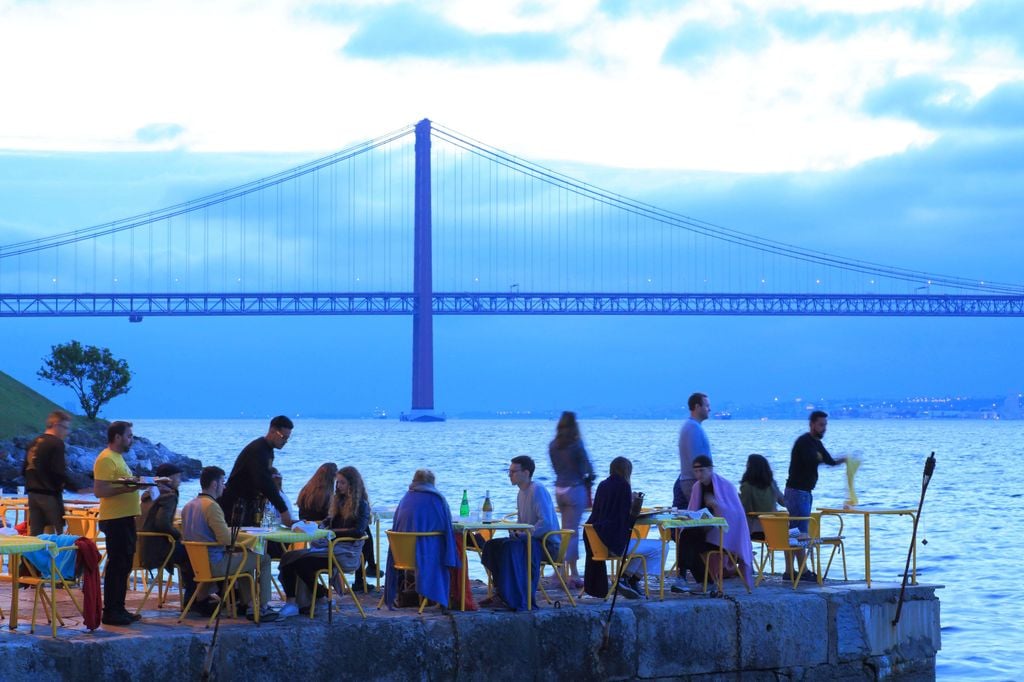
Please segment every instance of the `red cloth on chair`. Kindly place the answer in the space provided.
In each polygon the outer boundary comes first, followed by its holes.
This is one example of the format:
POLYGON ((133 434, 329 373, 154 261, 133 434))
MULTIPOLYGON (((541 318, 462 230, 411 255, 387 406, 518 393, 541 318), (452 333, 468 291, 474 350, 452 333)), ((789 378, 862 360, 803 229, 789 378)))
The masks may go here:
POLYGON ((82 573, 83 611, 84 623, 89 630, 95 630, 100 626, 102 611, 102 599, 100 585, 100 574, 99 570, 100 554, 94 541, 85 537, 79 537, 75 542, 77 550, 76 571, 82 573))
POLYGON ((19 535, 28 536, 28 526, 27 521, 23 521, 15 525, 15 529, 19 535))
MULTIPOLYGON (((460 569, 450 568, 450 576, 449 605, 451 609, 457 609, 461 604, 459 593, 463 573, 468 569, 467 562, 464 561, 460 569)), ((472 595, 470 582, 467 575, 465 590, 465 598, 466 610, 471 611, 475 611, 479 609, 472 595)), ((462 535, 460 532, 455 534, 457 549, 458 557, 465 558, 462 535)))

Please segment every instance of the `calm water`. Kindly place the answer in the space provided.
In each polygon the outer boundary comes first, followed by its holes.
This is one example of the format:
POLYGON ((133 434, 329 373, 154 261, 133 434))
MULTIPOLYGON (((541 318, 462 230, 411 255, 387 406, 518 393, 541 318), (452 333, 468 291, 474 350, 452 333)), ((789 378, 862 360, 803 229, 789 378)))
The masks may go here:
MULTIPOLYGON (((1024 680, 1022 610, 1017 576, 1024 543, 1016 523, 1024 506, 1024 422, 948 421, 833 421, 824 440, 834 455, 860 451, 865 460, 856 478, 860 504, 880 507, 917 507, 925 458, 934 449, 938 464, 926 498, 918 545, 919 580, 946 586, 938 592, 942 606, 942 644, 937 671, 940 679, 1024 680), (974 508, 990 510, 980 525, 974 508)), ((440 487, 456 510, 464 488, 477 510, 488 488, 497 513, 515 512, 515 492, 506 475, 509 457, 529 453, 538 463, 537 479, 553 489, 553 476, 545 450, 554 430, 554 421, 471 420, 432 424, 411 424, 388 420, 298 420, 291 440, 276 458, 291 500, 321 462, 355 466, 363 473, 373 504, 397 504, 417 467, 434 469, 440 487)), ((650 504, 670 503, 672 484, 679 468, 675 446, 680 421, 582 421, 584 440, 602 479, 613 456, 624 455, 634 462, 633 488, 645 491, 650 504)), ((238 452, 250 440, 266 432, 266 420, 136 420, 135 433, 229 471, 238 452)), ((791 443, 807 426, 796 421, 706 421, 718 473, 738 483, 748 454, 757 451, 769 458, 781 487, 784 483, 791 443)), ((878 518, 872 522, 872 578, 879 581, 900 581, 912 529, 908 517, 878 518)), ((814 506, 841 506, 845 497, 845 468, 821 468, 814 506)), ((856 521, 847 525, 848 565, 852 579, 863 579, 862 526, 856 521)), ((183 501, 198 493, 198 481, 183 484, 183 501)))

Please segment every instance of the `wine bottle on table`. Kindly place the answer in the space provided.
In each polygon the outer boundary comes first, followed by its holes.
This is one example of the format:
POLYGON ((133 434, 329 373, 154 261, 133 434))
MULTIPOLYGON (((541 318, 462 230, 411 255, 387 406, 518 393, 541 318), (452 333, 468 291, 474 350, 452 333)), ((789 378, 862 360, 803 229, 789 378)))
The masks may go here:
POLYGON ((491 522, 493 519, 493 506, 489 494, 489 490, 486 492, 481 511, 481 520, 485 522, 491 522))
POLYGON ((459 513, 460 517, 464 519, 468 518, 470 513, 468 495, 467 490, 464 489, 460 506, 459 513))

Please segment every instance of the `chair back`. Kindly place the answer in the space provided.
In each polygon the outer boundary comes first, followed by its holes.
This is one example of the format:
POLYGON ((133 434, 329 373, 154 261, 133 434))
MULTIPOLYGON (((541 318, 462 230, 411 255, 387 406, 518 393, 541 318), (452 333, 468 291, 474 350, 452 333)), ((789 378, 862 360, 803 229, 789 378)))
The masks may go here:
POLYGON ((212 575, 212 568, 210 563, 208 547, 219 546, 218 543, 212 542, 184 541, 183 543, 191 565, 193 570, 196 582, 213 582, 223 579, 212 575))
POLYGON ((89 538, 95 542, 99 536, 99 516, 97 511, 91 510, 74 510, 74 509, 65 514, 64 519, 67 525, 66 534, 89 538))
POLYGON ((810 514, 809 534, 812 539, 825 540, 838 540, 842 538, 843 530, 843 520, 841 515, 832 513, 824 513, 820 511, 815 511, 810 514), (839 525, 838 532, 834 535, 823 538, 821 534, 821 522, 824 515, 838 519, 839 525))
POLYGON ((642 523, 638 522, 634 524, 632 532, 632 539, 639 540, 647 538, 651 528, 651 523, 642 523))
POLYGON ((558 530, 551 531, 543 535, 541 543, 543 548, 543 552, 542 563, 554 566, 560 566, 564 563, 569 544, 573 539, 575 534, 571 529, 558 530), (553 536, 560 536, 559 547, 555 557, 549 553, 547 540, 553 536))
POLYGON ((789 524, 791 517, 785 514, 761 514, 757 516, 761 522, 765 538, 765 542, 770 550, 777 551, 789 551, 794 548, 790 545, 789 524))
POLYGON ((416 547, 417 539, 421 537, 440 537, 444 535, 442 531, 422 532, 402 532, 386 530, 394 568, 400 570, 416 570, 416 547))
POLYGON ((173 536, 167 533, 148 531, 138 531, 133 562, 132 570, 143 570, 147 569, 144 559, 144 549, 148 539, 154 539, 163 538, 167 543, 167 551, 160 565, 151 568, 165 569, 169 563, 173 555, 175 546, 175 540, 173 536))
POLYGON ((598 561, 607 561, 620 558, 615 556, 611 555, 607 547, 600 538, 592 524, 584 524, 583 528, 587 539, 591 549, 593 560, 598 561))

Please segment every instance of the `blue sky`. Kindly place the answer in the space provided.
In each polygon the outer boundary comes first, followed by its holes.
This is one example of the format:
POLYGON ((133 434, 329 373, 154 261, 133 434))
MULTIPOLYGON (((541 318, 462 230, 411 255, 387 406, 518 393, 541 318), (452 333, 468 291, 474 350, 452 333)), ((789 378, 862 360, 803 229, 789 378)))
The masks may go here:
MULTIPOLYGON (((1024 284, 1019 264, 1024 256, 1024 21, 1015 2, 918 1, 526 2, 0 2, 0 62, 19 65, 0 74, 0 244, 118 219, 251 180, 426 118, 593 184, 712 223, 845 256, 951 275, 1024 284)), ((1003 395, 1024 389, 1024 367, 1015 348, 1024 328, 1022 320, 696 318, 444 318, 436 320, 437 407, 450 410, 525 408, 599 410, 679 407, 692 390, 707 390, 715 405, 791 396, 1003 395)), ((137 371, 133 391, 108 407, 107 416, 204 416, 366 413, 379 406, 394 412, 408 407, 411 319, 251 318, 240 320, 2 320, 3 370, 66 403, 65 393, 35 381, 34 372, 51 344, 73 339, 109 347, 137 371)))

